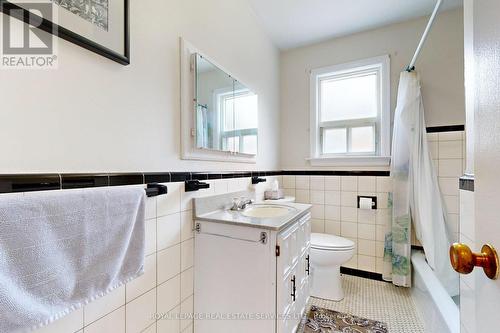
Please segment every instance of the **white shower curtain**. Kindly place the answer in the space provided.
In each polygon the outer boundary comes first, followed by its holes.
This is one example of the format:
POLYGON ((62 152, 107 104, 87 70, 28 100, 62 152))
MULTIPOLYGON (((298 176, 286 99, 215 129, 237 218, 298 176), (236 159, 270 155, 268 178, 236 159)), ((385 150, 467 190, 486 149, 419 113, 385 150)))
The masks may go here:
POLYGON ((397 285, 410 286, 410 280, 410 223, 413 222, 417 238, 424 248, 427 261, 451 296, 458 295, 459 281, 449 262, 448 254, 451 243, 446 223, 447 217, 427 141, 427 136, 424 117, 424 110, 419 78, 417 72, 401 72, 398 94, 397 106, 395 114, 392 151, 391 174, 394 182, 392 223, 386 238, 386 256, 392 256, 392 267, 383 274, 397 285), (400 270, 402 262, 405 262, 404 269, 400 270))

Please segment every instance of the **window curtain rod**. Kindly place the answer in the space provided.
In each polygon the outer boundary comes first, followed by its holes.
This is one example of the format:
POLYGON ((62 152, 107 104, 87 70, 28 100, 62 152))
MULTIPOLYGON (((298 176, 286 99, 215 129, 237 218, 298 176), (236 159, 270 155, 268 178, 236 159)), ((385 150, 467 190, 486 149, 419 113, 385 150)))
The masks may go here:
POLYGON ((409 65, 406 69, 409 73, 415 69, 415 64, 417 60, 423 46, 426 40, 434 22, 440 8, 442 4, 443 0, 437 0, 437 2, 429 21, 424 32, 416 50, 416 51, 409 65))

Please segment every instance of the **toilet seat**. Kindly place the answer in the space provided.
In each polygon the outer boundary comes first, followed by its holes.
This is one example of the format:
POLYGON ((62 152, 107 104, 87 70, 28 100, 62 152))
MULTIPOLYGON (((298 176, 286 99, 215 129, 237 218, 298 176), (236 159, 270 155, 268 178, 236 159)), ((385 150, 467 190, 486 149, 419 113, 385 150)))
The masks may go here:
POLYGON ((318 233, 311 233, 311 248, 319 250, 328 251, 349 251, 355 249, 355 243, 348 239, 341 237, 333 235, 318 233))

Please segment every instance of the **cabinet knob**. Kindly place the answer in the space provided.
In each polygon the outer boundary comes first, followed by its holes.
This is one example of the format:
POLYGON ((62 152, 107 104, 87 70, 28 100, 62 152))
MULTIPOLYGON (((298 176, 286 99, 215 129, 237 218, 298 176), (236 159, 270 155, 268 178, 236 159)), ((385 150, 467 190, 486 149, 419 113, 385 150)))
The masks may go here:
POLYGON ((497 280, 499 273, 499 261, 497 253, 494 247, 488 244, 482 246, 481 253, 474 253, 467 245, 460 243, 454 243, 450 248, 450 261, 454 270, 461 274, 469 274, 473 271, 474 267, 482 267, 487 277, 493 280, 497 280))

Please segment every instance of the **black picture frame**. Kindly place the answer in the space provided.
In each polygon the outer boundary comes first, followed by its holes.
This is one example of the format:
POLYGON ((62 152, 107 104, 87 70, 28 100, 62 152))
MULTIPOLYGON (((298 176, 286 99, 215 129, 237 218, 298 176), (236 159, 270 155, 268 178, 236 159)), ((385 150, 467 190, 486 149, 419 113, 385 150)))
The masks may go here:
POLYGON ((53 34, 63 39, 118 63, 124 65, 130 65, 130 20, 129 16, 130 12, 130 5, 129 0, 124 0, 124 25, 124 53, 121 54, 80 35, 76 33, 38 16, 21 7, 6 0, 0 0, 0 12, 20 20, 28 24, 28 23, 34 19, 42 20, 41 24, 38 28, 48 33, 53 34), (14 13, 22 13, 22 15, 12 14, 14 13))

